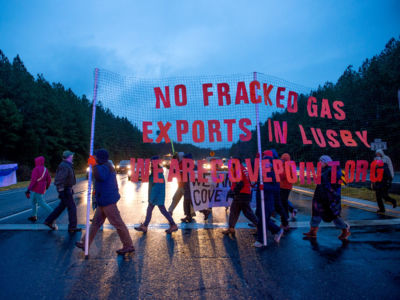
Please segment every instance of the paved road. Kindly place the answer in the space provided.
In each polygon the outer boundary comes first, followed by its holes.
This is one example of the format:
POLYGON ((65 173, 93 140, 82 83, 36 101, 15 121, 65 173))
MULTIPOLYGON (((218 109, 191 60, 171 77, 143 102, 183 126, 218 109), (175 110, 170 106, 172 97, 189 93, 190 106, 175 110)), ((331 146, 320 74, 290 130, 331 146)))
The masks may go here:
MULTIPOLYGON (((166 221, 156 209, 152 221, 153 228, 145 235, 132 230, 133 225, 143 220, 147 202, 147 184, 134 184, 119 175, 119 181, 122 198, 118 204, 124 219, 129 226, 136 249, 136 254, 119 258, 114 251, 121 246, 116 231, 109 226, 99 232, 90 250, 90 257, 86 261, 82 251, 74 247, 74 242, 80 238, 80 234, 70 235, 64 230, 55 231, 33 230, 5 230, 1 226, 28 224, 29 211, 4 219, 4 215, 19 209, 29 209, 29 202, 23 198, 23 191, 15 192, 14 196, 0 194, 3 218, 0 225, 0 250, 3 258, 0 263, 0 299, 140 299, 361 299, 400 299, 400 220, 350 207, 343 207, 343 216, 353 224, 350 242, 344 244, 337 239, 338 230, 332 227, 321 227, 317 242, 303 241, 302 234, 310 217, 310 197, 293 193, 291 199, 300 210, 297 227, 283 237, 279 246, 269 237, 267 249, 253 249, 254 230, 247 227, 247 219, 240 217, 236 238, 226 237, 221 234, 221 226, 226 226, 227 215, 224 208, 213 209, 213 218, 205 222, 199 214, 196 219, 196 223, 169 236, 161 228, 166 227, 166 221), (211 228, 195 230, 196 226, 211 228)), ((87 181, 82 181, 75 187, 79 224, 85 223, 87 181)), ((176 186, 170 183, 167 187, 167 199, 171 199, 176 186)), ((182 202, 173 214, 176 220, 182 216, 182 202)), ((57 222, 66 228, 68 222, 66 213, 57 222)), ((51 201, 56 200, 54 190, 45 196, 51 201)), ((40 212, 40 221, 44 221, 44 214, 40 212)), ((57 200, 50 205, 57 205, 57 200)))

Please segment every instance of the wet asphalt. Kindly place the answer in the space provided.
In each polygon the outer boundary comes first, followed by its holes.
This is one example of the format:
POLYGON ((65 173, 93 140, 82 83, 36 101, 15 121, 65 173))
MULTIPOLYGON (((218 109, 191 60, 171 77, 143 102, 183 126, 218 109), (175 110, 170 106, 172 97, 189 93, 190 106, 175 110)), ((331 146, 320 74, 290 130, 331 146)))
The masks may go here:
MULTIPOLYGON (((100 230, 90 250, 89 259, 85 259, 83 252, 73 246, 75 242, 80 239, 81 233, 70 235, 66 230, 52 231, 22 231, 0 230, 0 271, 0 299, 231 299, 400 299, 400 224, 394 219, 350 207, 344 207, 342 215, 346 220, 374 220, 381 219, 394 220, 393 224, 374 226, 365 225, 352 227, 352 234, 348 243, 342 243, 337 237, 340 231, 332 227, 321 228, 317 240, 303 240, 302 232, 308 230, 305 226, 293 229, 283 237, 279 245, 269 236, 267 248, 253 248, 255 229, 238 229, 235 237, 223 236, 221 228, 205 229, 181 229, 171 235, 166 235, 163 229, 158 229, 157 225, 167 223, 156 209, 152 221, 154 228, 144 235, 134 230, 129 230, 136 249, 133 255, 119 256, 114 252, 122 246, 115 230, 100 230)), ((136 224, 143 220, 147 204, 145 184, 138 186, 120 176, 120 186, 122 198, 118 205, 126 224, 136 224)), ((299 210, 297 221, 310 221, 310 198, 293 193, 291 199, 299 210)), ((84 224, 86 209, 85 190, 86 180, 76 186, 79 223, 84 224)), ((205 222, 200 214, 195 218, 197 223, 226 223, 227 214, 224 208, 215 208, 212 219, 205 222)), ((28 211, 0 222, 10 224, 27 223, 28 211)), ((174 213, 176 221, 183 215, 181 202, 174 213)), ((167 187, 167 199, 171 199, 175 189, 174 185, 167 187)), ((13 202, 10 196, 5 197, 0 194, 0 204, 13 202)), ((67 224, 67 215, 65 212, 57 222, 61 224, 67 224)), ((8 204, 6 214, 18 210, 8 204)), ((45 213, 39 209, 40 222, 44 220, 45 213)), ((247 220, 242 215, 238 223, 247 224, 247 220)), ((19 209, 27 209, 29 205, 19 203, 19 209)), ((20 198, 15 192, 15 203, 20 198)), ((50 205, 57 205, 57 200, 50 205)), ((52 197, 49 192, 48 201, 52 197)))

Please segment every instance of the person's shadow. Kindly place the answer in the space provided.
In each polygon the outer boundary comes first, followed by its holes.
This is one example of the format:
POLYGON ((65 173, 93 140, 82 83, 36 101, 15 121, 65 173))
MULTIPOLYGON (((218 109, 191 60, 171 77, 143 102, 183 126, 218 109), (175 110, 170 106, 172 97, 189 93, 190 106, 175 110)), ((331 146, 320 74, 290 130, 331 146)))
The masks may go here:
POLYGON ((348 240, 342 241, 342 243, 339 247, 333 248, 325 246, 322 245, 318 243, 317 239, 304 237, 303 240, 308 241, 310 244, 312 250, 316 252, 322 257, 328 260, 328 262, 334 262, 339 259, 347 248, 348 248, 349 242, 348 240))

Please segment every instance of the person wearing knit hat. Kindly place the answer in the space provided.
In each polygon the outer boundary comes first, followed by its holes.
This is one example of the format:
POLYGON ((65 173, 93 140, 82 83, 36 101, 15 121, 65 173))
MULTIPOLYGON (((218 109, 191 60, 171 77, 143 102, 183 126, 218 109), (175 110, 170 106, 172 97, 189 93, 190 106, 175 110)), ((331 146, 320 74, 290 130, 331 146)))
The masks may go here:
POLYGON ((350 227, 341 217, 341 185, 339 182, 342 175, 340 167, 337 167, 336 182, 332 183, 331 181, 332 171, 330 164, 333 160, 327 155, 323 155, 319 158, 322 166, 320 182, 316 187, 312 201, 312 217, 310 223, 311 228, 309 232, 303 234, 305 235, 305 239, 313 239, 317 237, 317 232, 321 221, 328 222, 334 222, 336 227, 342 230, 341 234, 337 237, 342 241, 346 241, 350 235, 350 227))
MULTIPOLYGON (((170 225, 169 229, 166 230, 166 233, 170 234, 173 232, 179 230, 171 215, 167 211, 164 204, 165 200, 165 182, 166 180, 162 172, 157 174, 159 180, 164 181, 161 183, 154 181, 154 173, 153 171, 154 165, 159 159, 158 155, 151 158, 151 173, 149 177, 148 202, 148 204, 145 221, 134 229, 141 232, 146 233, 152 216, 152 212, 155 206, 159 206, 158 207, 160 211, 168 221, 170 225)), ((158 167, 162 167, 159 164, 158 167)))
POLYGON ((53 210, 45 220, 44 224, 53 230, 57 230, 57 226, 54 222, 61 214, 67 207, 68 212, 69 222, 68 229, 69 233, 73 233, 81 231, 81 229, 77 227, 77 210, 75 202, 73 198, 73 187, 76 183, 76 179, 73 167, 73 159, 74 153, 68 150, 65 150, 62 155, 63 159, 56 170, 56 174, 54 179, 54 183, 58 192, 60 201, 59 205, 53 210))
MULTIPOLYGON (((131 253, 135 250, 127 227, 121 217, 117 205, 120 198, 119 190, 116 176, 116 172, 112 164, 108 161, 109 155, 105 149, 100 149, 95 152, 95 156, 90 156, 87 163, 93 167, 93 176, 95 180, 94 187, 94 196, 97 206, 89 232, 89 246, 90 246, 95 237, 97 232, 107 219, 116 230, 123 245, 122 249, 115 251, 120 255, 131 253)), ((81 241, 75 243, 76 247, 84 250, 85 235, 82 234, 81 241)))

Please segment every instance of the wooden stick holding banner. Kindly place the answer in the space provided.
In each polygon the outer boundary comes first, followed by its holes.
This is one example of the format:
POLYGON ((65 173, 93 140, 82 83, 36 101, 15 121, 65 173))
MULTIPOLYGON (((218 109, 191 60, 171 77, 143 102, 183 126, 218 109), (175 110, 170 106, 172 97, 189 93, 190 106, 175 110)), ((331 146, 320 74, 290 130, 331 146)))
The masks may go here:
MULTIPOLYGON (((86 232, 85 239, 85 258, 88 258, 89 244, 90 217, 91 201, 91 195, 92 173, 92 167, 90 164, 89 167, 88 182, 87 201, 86 224, 86 229, 85 227, 86 232)), ((93 151, 94 135, 95 127, 96 105, 97 94, 98 80, 98 74, 99 70, 97 67, 95 70, 94 93, 93 91, 92 115, 91 129, 90 144, 90 155, 93 155, 93 151)))
MULTIPOLYGON (((260 184, 258 188, 260 189, 261 203, 262 218, 263 238, 263 245, 266 246, 267 244, 266 220, 265 215, 265 209, 264 196, 263 187, 262 166, 262 153, 260 132, 259 117, 259 110, 258 103, 255 104, 256 110, 256 117, 257 135, 257 139, 259 158, 259 180, 260 184)), ((257 74, 258 73, 254 72, 254 80, 257 80, 257 74)))

